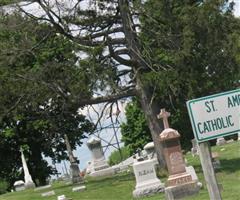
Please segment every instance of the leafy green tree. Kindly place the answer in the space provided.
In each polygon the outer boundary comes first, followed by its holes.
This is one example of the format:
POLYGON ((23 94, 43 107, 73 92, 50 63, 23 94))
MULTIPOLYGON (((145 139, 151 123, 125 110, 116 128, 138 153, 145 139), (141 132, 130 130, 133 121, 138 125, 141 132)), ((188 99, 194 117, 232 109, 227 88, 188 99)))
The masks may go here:
POLYGON ((124 160, 130 157, 131 155, 130 151, 128 147, 124 146, 125 147, 121 147, 121 156, 119 150, 116 150, 112 152, 108 159, 108 162, 110 166, 116 165, 123 161, 124 160))
MULTIPOLYGON (((145 81, 154 88, 154 97, 156 101, 161 102, 161 106, 166 108, 171 112, 170 125, 181 133, 181 140, 185 148, 190 146, 190 141, 193 137, 192 131, 186 107, 186 101, 191 99, 216 93, 233 89, 239 87, 240 73, 240 63, 238 57, 240 54, 240 27, 239 19, 235 18, 232 12, 233 4, 223 1, 216 0, 203 2, 199 1, 166 1, 148 0, 141 9, 144 14, 141 18, 142 29, 141 36, 144 46, 143 53, 147 60, 152 63, 154 69, 144 75, 145 81)), ((130 116, 133 117, 138 111, 130 116)))
MULTIPOLYGON (((125 0, 113 1, 85 1, 68 4, 61 3, 56 1, 55 6, 59 8, 57 14, 46 1, 36 1, 46 14, 47 18, 35 17, 26 13, 25 14, 41 21, 45 20, 51 23, 56 33, 67 39, 78 48, 75 52, 85 55, 85 58, 79 57, 78 63, 83 71, 82 76, 91 83, 83 84, 85 89, 86 84, 90 90, 90 95, 86 96, 70 93, 72 101, 77 102, 79 107, 101 103, 114 103, 118 100, 137 95, 139 98, 146 117, 155 146, 160 164, 164 167, 164 160, 161 148, 162 148, 158 141, 158 133, 162 130, 162 126, 158 121, 156 115, 159 110, 159 106, 157 102, 152 102, 149 107, 152 97, 152 90, 149 86, 144 84, 141 75, 147 71, 151 70, 151 64, 146 61, 141 54, 141 50, 142 46, 136 29, 140 26, 134 22, 137 14, 134 10, 133 3, 125 0), (85 3, 90 4, 87 9, 80 6, 85 3)), ((61 97, 67 96, 68 91, 61 92, 61 91, 54 89, 61 97)))
POLYGON ((1 112, 0 119, 0 131, 1 143, 0 148, 5 149, 0 152, 1 156, 7 159, 1 160, 1 171, 0 176, 12 184, 16 179, 22 175, 18 170, 21 165, 19 149, 22 144, 28 147, 27 155, 30 171, 34 179, 38 180, 39 184, 45 184, 46 177, 55 172, 43 159, 42 155, 48 156, 57 161, 67 159, 66 148, 64 141, 64 134, 67 134, 73 149, 75 149, 77 145, 81 145, 81 139, 85 138, 85 133, 91 132, 92 124, 77 112, 79 108, 75 102, 71 100, 71 95, 74 94, 85 96, 89 94, 87 87, 83 87, 81 83, 89 83, 88 79, 81 75, 81 69, 76 64, 77 59, 74 53, 75 48, 73 44, 64 38, 53 33, 50 26, 46 24, 39 24, 35 21, 24 18, 19 15, 13 15, 1 16, 0 27, 0 81, 1 85, 0 92, 1 112), (56 91, 64 93, 64 97, 60 96, 56 91))
POLYGON ((126 122, 121 124, 121 128, 122 140, 123 141, 125 146, 127 146, 130 151, 131 154, 135 153, 138 148, 139 148, 143 149, 144 145, 151 141, 151 137, 149 128, 148 128, 146 120, 143 112, 140 107, 140 103, 135 98, 133 101, 126 106, 126 122))
POLYGON ((16 0, 1 0, 0 5, 1 6, 12 4, 18 1, 16 0))

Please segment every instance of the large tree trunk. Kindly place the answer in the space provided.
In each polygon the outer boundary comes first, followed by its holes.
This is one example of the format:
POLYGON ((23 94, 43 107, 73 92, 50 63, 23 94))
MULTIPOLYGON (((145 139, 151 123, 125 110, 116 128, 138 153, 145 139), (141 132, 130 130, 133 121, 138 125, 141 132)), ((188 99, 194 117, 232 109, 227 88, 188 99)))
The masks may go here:
POLYGON ((144 71, 149 70, 149 67, 144 60, 141 55, 141 46, 138 41, 136 31, 135 31, 129 8, 128 1, 126 0, 119 0, 119 4, 121 15, 125 37, 130 56, 136 65, 132 67, 135 74, 138 94, 141 102, 142 108, 145 114, 154 144, 160 166, 162 167, 166 167, 166 165, 163 153, 163 148, 159 140, 159 135, 163 129, 162 122, 160 125, 157 116, 157 115, 160 110, 156 103, 151 101, 152 99, 152 89, 147 86, 143 84, 141 79, 141 75, 144 71))
POLYGON ((148 88, 142 84, 140 80, 138 80, 138 95, 141 101, 141 105, 145 115, 151 134, 152 139, 154 143, 155 151, 156 151, 158 160, 160 167, 166 167, 165 159, 163 153, 163 148, 161 144, 159 139, 159 135, 163 130, 162 125, 157 118, 158 112, 160 111, 159 106, 154 102, 155 101, 151 102, 152 95, 148 88))

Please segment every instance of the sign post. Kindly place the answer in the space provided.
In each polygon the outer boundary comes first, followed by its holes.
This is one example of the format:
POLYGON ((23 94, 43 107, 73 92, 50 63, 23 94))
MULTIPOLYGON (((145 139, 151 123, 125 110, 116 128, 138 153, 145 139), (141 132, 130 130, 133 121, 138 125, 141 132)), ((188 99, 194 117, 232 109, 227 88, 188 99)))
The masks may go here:
POLYGON ((222 200, 221 195, 218 186, 211 158, 211 152, 210 147, 208 141, 214 139, 225 136, 238 133, 240 130, 240 89, 222 93, 196 99, 188 101, 187 104, 188 111, 190 118, 195 138, 199 144, 199 151, 201 163, 209 194, 211 200, 222 200))

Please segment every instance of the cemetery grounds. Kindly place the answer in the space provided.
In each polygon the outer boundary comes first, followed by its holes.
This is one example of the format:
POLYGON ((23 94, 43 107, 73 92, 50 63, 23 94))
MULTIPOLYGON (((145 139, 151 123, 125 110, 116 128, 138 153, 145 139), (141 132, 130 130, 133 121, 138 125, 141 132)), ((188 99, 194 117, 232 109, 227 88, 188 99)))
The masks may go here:
MULTIPOLYGON (((89 200, 87 199, 96 200, 126 200, 133 199, 132 195, 135 185, 135 178, 132 171, 119 174, 112 177, 101 178, 95 179, 91 178, 87 178, 84 184, 87 188, 85 191, 77 192, 72 192, 73 186, 67 185, 63 182, 57 182, 53 183, 52 188, 41 191, 34 191, 31 189, 19 192, 8 193, 0 196, 0 200, 56 200, 58 195, 65 195, 73 200, 89 200), (56 195, 49 197, 41 197, 41 193, 45 192, 52 190, 56 191, 56 195)), ((240 200, 240 193, 239 195, 240 187, 240 141, 234 141, 234 142, 220 146, 216 146, 212 147, 212 152, 219 152, 219 157, 221 164, 221 169, 218 169, 216 172, 218 183, 222 185, 222 189, 221 194, 223 200, 240 200)), ((184 199, 189 200, 208 200, 209 198, 208 193, 204 179, 200 162, 198 156, 193 157, 189 151, 185 156, 187 160, 188 164, 194 166, 199 179, 203 183, 203 187, 200 191, 198 195, 192 196, 184 199)), ((164 199, 164 194, 160 193, 153 196, 139 199, 153 200, 157 200, 164 199)), ((159 172, 159 179, 164 183, 167 178, 167 173, 163 172, 159 172)))

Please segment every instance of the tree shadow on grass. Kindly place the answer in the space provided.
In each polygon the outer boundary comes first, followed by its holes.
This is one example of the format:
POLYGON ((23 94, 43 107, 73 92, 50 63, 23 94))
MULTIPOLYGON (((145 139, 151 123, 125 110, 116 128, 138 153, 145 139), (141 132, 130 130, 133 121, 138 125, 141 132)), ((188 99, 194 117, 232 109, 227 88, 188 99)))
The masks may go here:
POLYGON ((96 186, 100 186, 98 185, 101 184, 101 187, 112 185, 116 184, 116 182, 120 182, 129 181, 134 179, 134 175, 131 173, 127 174, 118 174, 114 176, 101 178, 97 178, 95 179, 91 178, 91 180, 89 180, 88 184, 92 186, 92 187, 96 186))
MULTIPOLYGON (((223 171, 227 173, 233 173, 237 171, 240 171, 240 158, 235 158, 233 159, 220 159, 220 162, 221 168, 216 170, 216 172, 221 172, 223 171)), ((196 173, 201 173, 203 172, 201 164, 199 165, 194 165, 194 170, 195 168, 196 173)))
POLYGON ((228 159, 230 160, 224 159, 220 159, 221 167, 221 171, 225 171, 227 173, 233 173, 237 171, 240 171, 240 158, 235 158, 233 159, 228 159))

